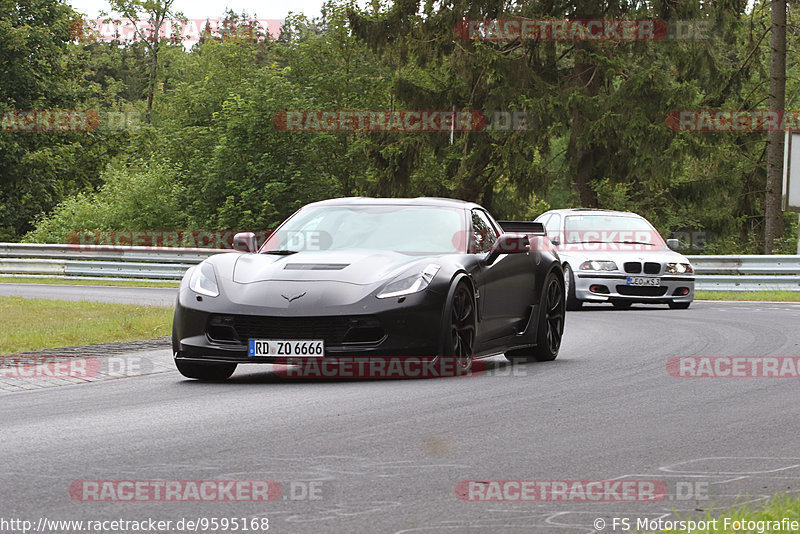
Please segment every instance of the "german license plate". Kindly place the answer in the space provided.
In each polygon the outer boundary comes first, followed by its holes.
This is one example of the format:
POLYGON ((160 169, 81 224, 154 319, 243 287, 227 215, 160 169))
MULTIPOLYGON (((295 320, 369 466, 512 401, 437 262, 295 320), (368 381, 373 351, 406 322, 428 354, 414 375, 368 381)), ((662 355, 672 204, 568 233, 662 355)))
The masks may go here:
POLYGON ((248 345, 248 354, 252 357, 283 357, 306 358, 320 357, 324 356, 324 340, 276 340, 250 339, 248 345))
POLYGON ((641 277, 627 277, 626 285, 631 286, 653 286, 657 287, 661 286, 661 278, 641 277))

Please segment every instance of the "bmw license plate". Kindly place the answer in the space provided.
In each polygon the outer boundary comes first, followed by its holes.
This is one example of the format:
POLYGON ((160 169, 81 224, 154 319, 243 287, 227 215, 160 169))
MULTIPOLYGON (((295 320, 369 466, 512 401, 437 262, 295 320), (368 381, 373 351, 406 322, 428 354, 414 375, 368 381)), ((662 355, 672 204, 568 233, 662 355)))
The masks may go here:
POLYGON ((639 277, 627 277, 626 285, 631 286, 653 286, 657 287, 661 286, 661 278, 639 277))
POLYGON ((324 340, 276 340, 250 339, 248 345, 248 355, 252 357, 280 357, 309 358, 320 357, 324 356, 324 340))

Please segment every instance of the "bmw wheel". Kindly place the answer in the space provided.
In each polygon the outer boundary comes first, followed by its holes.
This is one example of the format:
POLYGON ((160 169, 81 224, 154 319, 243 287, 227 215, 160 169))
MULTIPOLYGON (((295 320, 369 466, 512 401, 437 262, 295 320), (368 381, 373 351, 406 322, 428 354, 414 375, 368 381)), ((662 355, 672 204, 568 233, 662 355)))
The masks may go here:
POLYGON ((564 280, 566 292, 566 310, 573 311, 581 309, 583 302, 577 299, 575 292, 575 282, 572 270, 568 263, 564 265, 564 280))

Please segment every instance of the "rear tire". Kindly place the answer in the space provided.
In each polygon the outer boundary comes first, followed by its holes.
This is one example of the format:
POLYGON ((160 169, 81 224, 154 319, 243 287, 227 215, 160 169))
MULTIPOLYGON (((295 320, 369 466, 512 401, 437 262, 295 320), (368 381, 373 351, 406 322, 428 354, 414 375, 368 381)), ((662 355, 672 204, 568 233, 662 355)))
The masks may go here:
POLYGON ((182 375, 188 378, 203 380, 208 380, 221 381, 227 379, 233 374, 237 367, 236 363, 212 364, 204 364, 184 361, 182 360, 175 360, 176 367, 182 375))
POLYGON ((510 361, 521 360, 526 363, 548 361, 555 360, 558 355, 563 334, 566 303, 565 289, 557 272, 551 271, 545 280, 542 290, 537 328, 537 346, 507 351, 504 356, 510 361))
POLYGON ((691 301, 687 302, 669 302, 668 304, 671 309, 687 309, 691 306, 691 301))
POLYGON ((564 280, 566 288, 566 311, 574 311, 582 309, 583 302, 577 299, 575 292, 575 279, 571 268, 567 263, 564 267, 564 280))

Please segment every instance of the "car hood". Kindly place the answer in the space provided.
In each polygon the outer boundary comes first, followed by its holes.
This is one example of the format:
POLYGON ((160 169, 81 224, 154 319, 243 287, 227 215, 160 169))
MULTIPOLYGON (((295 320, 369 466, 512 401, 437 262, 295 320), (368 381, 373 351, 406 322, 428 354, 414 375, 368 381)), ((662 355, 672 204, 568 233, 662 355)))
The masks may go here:
POLYGON ((230 305, 229 309, 242 313, 264 313, 266 309, 271 312, 279 310, 283 313, 305 315, 312 309, 316 313, 325 313, 359 302, 392 280, 419 265, 420 269, 429 263, 438 261, 436 256, 414 256, 392 252, 351 250, 347 251, 328 251, 300 252, 286 256, 252 253, 226 253, 213 256, 206 260, 214 266, 221 293, 230 305))
POLYGON ((242 254, 237 258, 230 277, 234 282, 244 284, 265 281, 321 281, 340 282, 359 285, 371 285, 391 279, 416 263, 425 261, 418 256, 413 256, 387 251, 347 250, 349 251, 307 251, 284 256, 265 254, 242 254))

